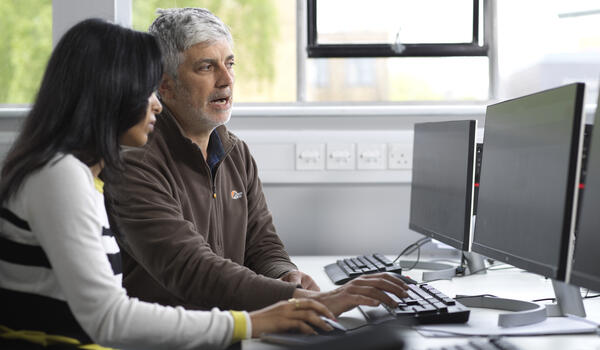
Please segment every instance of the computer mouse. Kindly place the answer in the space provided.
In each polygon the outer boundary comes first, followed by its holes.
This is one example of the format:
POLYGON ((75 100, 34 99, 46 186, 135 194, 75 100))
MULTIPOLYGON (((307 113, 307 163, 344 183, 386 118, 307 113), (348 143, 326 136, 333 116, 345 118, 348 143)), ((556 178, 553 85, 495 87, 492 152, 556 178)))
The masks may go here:
POLYGON ((318 327, 313 327, 318 334, 325 335, 339 335, 344 334, 347 330, 344 326, 337 322, 331 319, 324 316, 318 316, 333 328, 333 330, 329 331, 324 330, 318 327))

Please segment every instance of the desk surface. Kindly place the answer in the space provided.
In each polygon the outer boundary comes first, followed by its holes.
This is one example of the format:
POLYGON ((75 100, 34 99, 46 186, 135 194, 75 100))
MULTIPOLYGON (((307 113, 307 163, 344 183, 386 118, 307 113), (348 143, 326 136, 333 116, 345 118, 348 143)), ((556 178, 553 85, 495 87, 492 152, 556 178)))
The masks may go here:
MULTIPOLYGON (((445 294, 452 296, 459 294, 469 295, 492 294, 499 297, 531 301, 530 300, 554 297, 554 292, 550 280, 515 268, 490 271, 486 274, 482 274, 430 282, 434 286, 445 294)), ((568 335, 511 337, 509 341, 525 349, 539 349, 600 350, 600 339, 598 335, 589 334, 587 335, 568 335)), ((312 276, 322 290, 330 290, 336 287, 329 279, 322 268, 327 264, 335 261, 340 257, 332 256, 299 256, 291 258, 300 270, 312 276)), ((422 336, 417 332, 412 330, 407 332, 407 337, 409 348, 418 350, 437 346, 466 343, 467 337, 435 338, 422 336)), ((364 316, 356 308, 339 316, 339 321, 350 329, 365 323, 364 316)), ((600 298, 584 300, 588 320, 600 323, 600 298)), ((243 342, 243 349, 275 349, 276 347, 253 340, 243 342)), ((481 313, 488 317, 497 317, 499 311, 472 308, 472 314, 481 313)), ((418 281, 422 279, 422 270, 414 270, 403 273, 418 281)))

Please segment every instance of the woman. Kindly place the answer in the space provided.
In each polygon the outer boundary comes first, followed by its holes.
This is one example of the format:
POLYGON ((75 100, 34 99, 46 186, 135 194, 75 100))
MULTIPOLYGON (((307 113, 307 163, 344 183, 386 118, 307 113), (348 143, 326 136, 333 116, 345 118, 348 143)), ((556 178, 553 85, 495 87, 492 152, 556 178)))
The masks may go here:
POLYGON ((119 154, 121 146, 141 146, 145 144, 161 106, 154 93, 162 73, 160 51, 152 35, 126 29, 95 18, 78 23, 64 35, 52 53, 35 102, 19 137, 5 159, 0 185, 0 347, 35 348, 36 344, 78 347, 96 342, 102 346, 153 349, 222 348, 235 341, 265 332, 274 332, 295 329, 307 333, 315 332, 308 323, 327 330, 332 330, 319 316, 334 317, 326 307, 314 300, 300 299, 280 303, 252 313, 229 311, 190 311, 141 302, 128 297, 121 285, 121 267, 118 247, 109 229, 102 192, 102 181, 97 178, 101 170, 105 179, 117 181, 122 164, 119 154))

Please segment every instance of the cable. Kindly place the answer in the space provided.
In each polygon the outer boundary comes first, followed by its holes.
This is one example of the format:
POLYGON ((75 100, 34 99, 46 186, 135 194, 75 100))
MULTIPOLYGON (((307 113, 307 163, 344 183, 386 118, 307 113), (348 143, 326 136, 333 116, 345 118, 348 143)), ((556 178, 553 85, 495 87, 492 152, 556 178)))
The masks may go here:
POLYGON ((419 262, 421 253, 421 247, 419 244, 417 247, 417 257, 414 263, 410 268, 406 269, 403 270, 405 271, 409 271, 416 267, 419 262))
POLYGON ((590 289, 586 289, 586 291, 585 296, 581 297, 584 299, 590 299, 600 297, 600 294, 592 295, 591 296, 589 295, 590 291, 590 289))
POLYGON ((399 260, 401 256, 412 253, 415 249, 420 249, 421 245, 423 245, 427 243, 432 239, 428 237, 424 237, 411 244, 410 244, 401 252, 398 255, 393 261, 393 263, 395 263, 399 260))
MULTIPOLYGON (((600 294, 592 295, 590 297, 589 293, 590 291, 588 288, 585 292, 585 295, 581 295, 582 299, 590 299, 600 297, 600 294)), ((556 302, 556 298, 554 297, 550 297, 552 298, 545 298, 532 300, 533 302, 537 302, 546 301, 556 302)))
POLYGON ((541 299, 536 299, 532 300, 532 302, 536 302, 549 301, 553 302, 557 299, 555 298, 543 298, 541 299))
POLYGON ((432 239, 428 237, 423 237, 425 238, 420 239, 416 242, 416 246, 411 249, 405 251, 403 255, 409 255, 417 249, 424 245, 425 244, 431 242, 432 239))

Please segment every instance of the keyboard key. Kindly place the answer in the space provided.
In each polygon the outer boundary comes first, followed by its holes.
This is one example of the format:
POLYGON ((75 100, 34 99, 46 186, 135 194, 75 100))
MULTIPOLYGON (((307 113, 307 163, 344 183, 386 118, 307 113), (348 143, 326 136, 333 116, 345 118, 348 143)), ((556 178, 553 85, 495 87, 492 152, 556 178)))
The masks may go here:
POLYGON ((362 269, 367 267, 365 263, 358 258, 353 258, 351 259, 350 259, 356 266, 362 269))
POLYGON ((345 259, 344 261, 352 270, 359 271, 362 269, 358 267, 352 259, 345 259))
POLYGON ((442 299, 443 303, 447 305, 454 305, 457 303, 454 300, 448 297, 446 297, 442 299))
POLYGON ((374 256, 373 257, 378 260, 384 265, 387 267, 391 266, 394 264, 388 258, 381 254, 377 253, 376 253, 372 255, 374 256))
POLYGON ((398 265, 393 265, 391 266, 387 266, 385 269, 385 271, 390 272, 401 274, 402 272, 402 268, 398 265))

